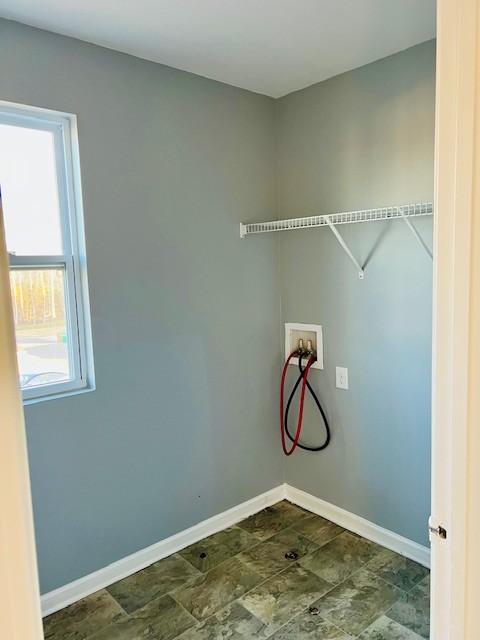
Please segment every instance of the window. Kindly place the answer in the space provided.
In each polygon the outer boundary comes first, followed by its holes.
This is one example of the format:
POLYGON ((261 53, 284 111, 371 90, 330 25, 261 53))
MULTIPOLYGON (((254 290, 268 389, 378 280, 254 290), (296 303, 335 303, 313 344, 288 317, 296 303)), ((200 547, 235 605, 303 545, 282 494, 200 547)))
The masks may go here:
POLYGON ((86 273, 86 262, 82 213, 79 161, 75 117, 50 111, 0 104, 0 184, 6 239, 10 262, 10 278, 14 315, 20 383, 25 401, 43 399, 93 388, 93 367, 86 273))

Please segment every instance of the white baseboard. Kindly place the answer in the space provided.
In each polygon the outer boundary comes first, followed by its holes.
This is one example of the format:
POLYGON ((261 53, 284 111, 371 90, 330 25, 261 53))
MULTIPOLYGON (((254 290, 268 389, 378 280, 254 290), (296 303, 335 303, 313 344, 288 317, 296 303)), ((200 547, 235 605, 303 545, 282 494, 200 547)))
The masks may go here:
POLYGON ((55 612, 150 565, 204 538, 230 526, 271 505, 283 500, 285 496, 285 488, 283 484, 238 505, 150 546, 140 550, 90 574, 45 594, 41 598, 42 615, 45 616, 55 612))
POLYGON ((323 517, 363 537, 413 560, 426 567, 430 568, 430 549, 421 545, 352 513, 296 488, 285 484, 285 499, 305 509, 323 517))
POLYGON ((204 538, 230 526, 269 506, 286 499, 345 528, 411 559, 427 567, 430 565, 430 550, 410 540, 314 496, 287 484, 283 484, 191 527, 117 561, 99 570, 45 594, 41 598, 42 615, 45 616, 55 612, 152 564, 204 538))

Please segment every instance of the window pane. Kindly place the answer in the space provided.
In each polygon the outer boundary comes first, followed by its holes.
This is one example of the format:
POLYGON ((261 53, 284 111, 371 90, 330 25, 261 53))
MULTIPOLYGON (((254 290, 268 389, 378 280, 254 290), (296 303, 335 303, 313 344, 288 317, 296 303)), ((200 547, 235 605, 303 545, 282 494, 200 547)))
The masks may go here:
POLYGON ((5 222, 7 250, 18 255, 55 255, 62 254, 62 243, 53 133, 49 131, 23 128, 23 127, 0 124, 0 184, 5 222))
POLYGON ((60 268, 50 268, 46 269, 19 269, 10 271, 10 279, 14 313, 20 381, 21 388, 29 388, 71 379, 69 360, 69 350, 65 304, 65 271, 60 268))

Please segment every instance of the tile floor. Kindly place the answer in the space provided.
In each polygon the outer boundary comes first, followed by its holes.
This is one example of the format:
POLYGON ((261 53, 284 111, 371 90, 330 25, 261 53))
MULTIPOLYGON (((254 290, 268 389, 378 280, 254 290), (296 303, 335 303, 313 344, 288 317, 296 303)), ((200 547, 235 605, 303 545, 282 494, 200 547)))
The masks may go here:
POLYGON ((195 544, 44 619, 45 640, 240 640, 249 639, 294 640, 419 640, 429 637, 429 572, 421 566, 287 502, 281 502, 231 527, 195 544))

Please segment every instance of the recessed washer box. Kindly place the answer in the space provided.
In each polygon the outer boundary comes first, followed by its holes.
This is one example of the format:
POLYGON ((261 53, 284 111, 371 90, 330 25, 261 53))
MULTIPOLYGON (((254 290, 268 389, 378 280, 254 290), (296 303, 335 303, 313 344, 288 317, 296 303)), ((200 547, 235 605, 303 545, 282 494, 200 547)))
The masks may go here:
MULTIPOLYGON (((311 368, 320 369, 324 369, 323 354, 323 334, 322 325, 301 323, 285 323, 285 360, 291 353, 297 349, 299 339, 303 339, 305 348, 306 348, 308 339, 312 341, 313 349, 316 353, 317 360, 314 363, 311 368)), ((298 366, 298 358, 292 358, 289 364, 298 366)), ((306 364, 307 360, 306 357, 302 362, 306 364)))

